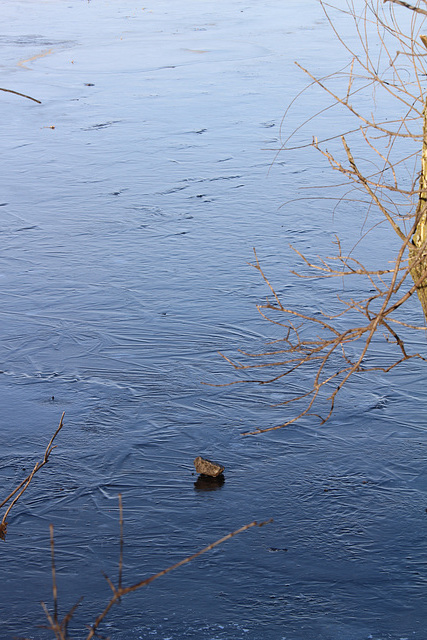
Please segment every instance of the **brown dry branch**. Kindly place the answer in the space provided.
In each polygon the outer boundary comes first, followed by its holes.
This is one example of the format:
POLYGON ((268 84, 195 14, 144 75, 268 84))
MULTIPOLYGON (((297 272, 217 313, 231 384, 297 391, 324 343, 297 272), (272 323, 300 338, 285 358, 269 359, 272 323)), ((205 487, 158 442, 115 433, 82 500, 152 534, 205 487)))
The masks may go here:
POLYGON ((4 540, 7 532, 7 518, 11 510, 16 503, 29 486, 35 475, 40 469, 48 463, 50 455, 56 447, 53 443, 63 426, 63 421, 65 413, 63 411, 58 427, 48 443, 42 460, 36 463, 31 473, 0 503, 0 509, 6 505, 10 501, 11 501, 4 514, 0 523, 0 539, 4 540))
MULTIPOLYGON (((261 267, 255 251, 255 266, 260 273, 275 299, 257 307, 262 317, 285 330, 285 338, 274 341, 275 349, 255 354, 240 351, 249 358, 261 358, 262 362, 243 364, 235 362, 221 354, 237 371, 275 369, 279 372, 266 378, 240 380, 230 384, 253 382, 262 385, 278 381, 293 374, 299 375, 302 369, 309 370, 311 377, 311 387, 307 392, 280 403, 285 406, 306 400, 306 407, 289 419, 273 427, 246 432, 245 436, 278 429, 293 423, 303 416, 312 414, 313 406, 324 389, 334 383, 334 388, 327 399, 329 404, 327 414, 322 417, 315 413, 321 420, 322 424, 327 421, 333 412, 336 396, 353 374, 377 371, 387 372, 403 362, 414 358, 425 359, 420 353, 408 353, 404 343, 391 325, 395 319, 390 316, 417 291, 418 281, 400 296, 398 296, 408 277, 408 267, 402 267, 403 247, 400 252, 389 284, 376 282, 376 294, 364 300, 343 301, 346 306, 339 316, 355 311, 364 317, 365 322, 340 332, 330 321, 334 316, 312 317, 293 309, 284 307, 261 267), (368 365, 363 362, 377 329, 384 329, 386 341, 397 346, 400 353, 399 358, 388 366, 368 365), (355 343, 360 343, 359 351, 354 355, 348 354, 348 347, 355 349, 355 343), (303 339, 302 332, 314 335, 312 339, 303 339), (371 309, 374 303, 380 303, 379 309, 371 309), (297 327, 292 319, 297 319, 301 324, 297 327), (275 320, 278 313, 281 320, 275 320)), ((362 275, 364 270, 358 269, 355 275, 362 275)), ((366 272, 367 278, 372 279, 371 272, 366 272)))
POLYGON ((390 2, 391 2, 395 4, 400 5, 413 11, 417 13, 423 14, 427 16, 427 11, 419 7, 415 6, 403 1, 404 0, 382 0, 385 2, 383 3, 390 2))
MULTIPOLYGON (((257 379, 238 379, 228 384, 286 382, 285 399, 280 405, 293 408, 288 417, 280 425, 246 432, 252 434, 283 428, 308 415, 317 415, 323 424, 332 414, 337 396, 345 384, 356 374, 378 371, 386 372, 411 359, 426 359, 424 354, 408 345, 411 331, 425 331, 427 316, 427 105, 426 101, 427 57, 427 0, 419 0, 412 4, 398 0, 365 0, 360 11, 354 0, 348 0, 344 9, 319 0, 333 32, 349 57, 348 65, 337 72, 320 77, 296 63, 310 79, 307 90, 317 86, 332 102, 308 118, 285 139, 278 152, 310 146, 323 156, 333 171, 340 175, 354 192, 364 194, 353 199, 355 212, 359 211, 360 219, 354 221, 355 240, 353 246, 344 250, 339 239, 335 240, 338 254, 314 260, 292 247, 306 267, 303 273, 293 269, 292 274, 304 279, 341 278, 347 281, 352 277, 359 295, 337 294, 334 302, 342 306, 333 312, 322 309, 314 315, 286 305, 268 279, 256 255, 254 264, 270 291, 270 299, 256 307, 263 318, 280 329, 283 337, 269 344, 275 345, 259 354, 240 350, 245 359, 241 363, 221 354, 238 372, 259 371, 257 379), (312 143, 293 143, 293 137, 331 108, 342 108, 354 122, 345 133, 312 138, 312 143), (387 264, 369 268, 354 254, 361 241, 372 237, 375 243, 381 242, 384 224, 392 228, 401 245, 391 253, 387 264), (355 40, 341 36, 333 10, 347 15, 354 26, 355 40), (414 295, 419 299, 424 321, 408 321, 405 306, 414 295), (372 356, 373 348, 382 338, 392 350, 387 365, 372 356), (314 412, 317 403, 327 401, 327 409, 323 417, 314 412), (306 381, 301 393, 289 393, 291 377, 299 387, 306 381), (370 105, 366 104, 367 90, 372 91, 370 105), (332 150, 325 147, 328 142, 334 145, 332 150)), ((339 204, 350 200, 347 192, 331 199, 339 204)), ((313 186, 314 200, 319 200, 319 189, 331 186, 313 186)), ((281 139, 287 121, 288 109, 281 123, 281 139)), ((289 108, 306 95, 304 89, 292 102, 289 108)), ((336 186, 342 192, 344 186, 341 180, 336 186)))
POLYGON ((28 99, 35 102, 39 104, 42 104, 41 101, 30 96, 16 91, 4 88, 0 88, 0 91, 11 93, 28 99))
MULTIPOLYGON (((272 518, 262 522, 253 521, 226 535, 193 554, 155 574, 126 587, 122 585, 123 573, 123 517, 122 498, 119 494, 119 513, 120 535, 119 566, 117 587, 108 576, 104 576, 112 591, 112 596, 103 610, 97 617, 93 624, 87 626, 89 630, 85 640, 90 640, 94 637, 98 637, 97 632, 98 628, 112 607, 121 600, 124 595, 136 591, 152 582, 158 578, 186 564, 239 534, 253 527, 261 527, 272 522, 272 518)), ((81 600, 77 602, 61 621, 58 616, 58 599, 55 562, 53 526, 50 524, 50 538, 51 548, 53 612, 50 612, 45 603, 41 603, 49 624, 47 628, 54 633, 56 640, 69 640, 68 626, 81 600)))

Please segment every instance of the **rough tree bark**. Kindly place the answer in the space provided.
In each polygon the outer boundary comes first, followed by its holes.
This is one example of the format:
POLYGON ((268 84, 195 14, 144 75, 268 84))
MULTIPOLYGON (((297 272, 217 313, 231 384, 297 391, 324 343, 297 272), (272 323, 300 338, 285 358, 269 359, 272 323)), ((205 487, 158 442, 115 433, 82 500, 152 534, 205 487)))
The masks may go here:
MULTIPOLYGON (((425 317, 427 322, 427 99, 426 101, 423 114, 423 142, 421 162, 421 170, 419 188, 419 198, 416 216, 416 227, 409 252, 409 257, 411 268, 411 273, 414 283, 420 283, 417 288, 417 292, 423 311, 425 317)), ((425 45, 425 36, 423 36, 422 40, 425 45)))

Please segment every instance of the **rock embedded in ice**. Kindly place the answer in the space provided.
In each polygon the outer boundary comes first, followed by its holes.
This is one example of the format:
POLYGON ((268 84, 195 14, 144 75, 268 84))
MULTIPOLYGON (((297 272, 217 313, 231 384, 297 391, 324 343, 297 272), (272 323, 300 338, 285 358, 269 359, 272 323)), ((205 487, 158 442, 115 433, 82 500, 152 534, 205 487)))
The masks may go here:
POLYGON ((216 477, 220 475, 224 471, 224 467, 216 463, 198 456, 195 458, 194 463, 197 473, 202 474, 207 476, 216 477))

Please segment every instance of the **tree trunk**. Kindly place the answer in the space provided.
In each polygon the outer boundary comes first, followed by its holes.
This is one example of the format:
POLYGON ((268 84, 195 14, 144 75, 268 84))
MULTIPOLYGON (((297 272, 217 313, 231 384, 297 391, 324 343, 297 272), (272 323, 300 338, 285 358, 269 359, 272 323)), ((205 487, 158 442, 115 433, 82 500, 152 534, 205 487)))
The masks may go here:
POLYGON ((412 241, 409 252, 409 263, 411 266, 411 275, 415 283, 422 279, 421 284, 418 284, 417 293, 427 322, 427 102, 426 100, 423 116, 423 142, 421 164, 421 171, 419 189, 419 198, 416 215, 417 225, 412 241))

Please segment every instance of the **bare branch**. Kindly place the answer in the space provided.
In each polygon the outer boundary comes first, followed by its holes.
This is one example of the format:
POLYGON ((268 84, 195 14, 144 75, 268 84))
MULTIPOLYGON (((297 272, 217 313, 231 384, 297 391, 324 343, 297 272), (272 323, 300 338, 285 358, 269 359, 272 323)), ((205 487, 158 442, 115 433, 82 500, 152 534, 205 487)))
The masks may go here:
POLYGON ((47 446, 42 460, 35 465, 31 473, 0 503, 0 509, 5 505, 14 497, 14 498, 7 509, 0 523, 0 539, 5 539, 7 528, 7 518, 11 510, 16 503, 29 486, 35 474, 47 463, 52 452, 56 447, 53 443, 63 426, 63 421, 65 413, 63 411, 59 425, 49 442, 47 446))
MULTIPOLYGON (((93 625, 88 626, 89 632, 86 637, 86 640, 91 640, 97 633, 97 629, 112 607, 125 595, 135 591, 174 570, 190 562, 219 545, 229 540, 235 536, 253 527, 261 527, 272 522, 272 519, 261 522, 253 521, 226 535, 193 554, 157 573, 145 579, 139 581, 127 587, 122 587, 123 553, 123 520, 122 499, 120 494, 119 500, 120 534, 119 579, 117 587, 107 578, 113 593, 109 601, 104 609, 97 617, 93 625)), ((68 640, 67 627, 80 601, 80 599, 60 622, 58 616, 55 557, 54 552, 53 525, 50 526, 51 544, 52 572, 52 583, 54 607, 54 611, 53 616, 49 611, 45 603, 41 603, 50 626, 49 627, 55 634, 56 640, 68 640)))
POLYGON ((42 104, 41 101, 30 96, 16 91, 4 88, 0 88, 0 91, 11 93, 28 99, 35 102, 39 104, 42 104))
POLYGON ((403 0, 383 0, 384 3, 389 2, 402 6, 411 10, 417 13, 422 14, 427 16, 427 11, 418 7, 415 6, 408 3, 403 0))

